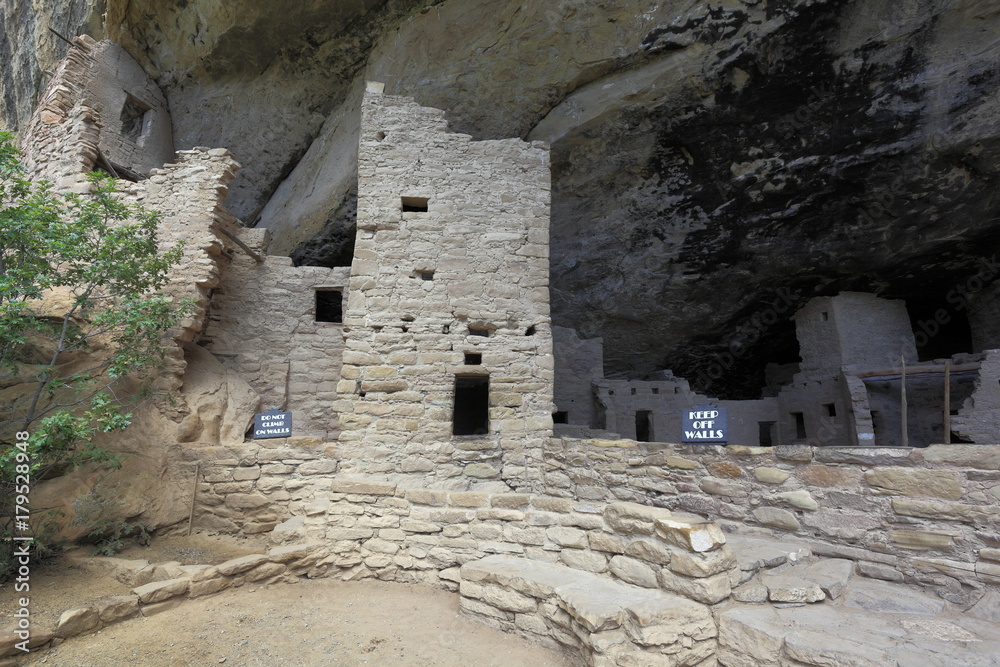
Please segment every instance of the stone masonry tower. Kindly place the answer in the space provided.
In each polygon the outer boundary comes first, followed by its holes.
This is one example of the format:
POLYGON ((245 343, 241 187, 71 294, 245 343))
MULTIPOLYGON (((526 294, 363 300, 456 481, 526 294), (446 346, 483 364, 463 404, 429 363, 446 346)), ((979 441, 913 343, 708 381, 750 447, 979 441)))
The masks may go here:
POLYGON ((451 488, 528 489, 541 476, 541 446, 552 433, 553 364, 548 282, 548 249, 550 194, 548 146, 516 140, 472 141, 470 136, 449 132, 442 110, 420 107, 412 99, 383 95, 382 84, 369 83, 363 102, 359 158, 357 237, 344 322, 345 349, 336 409, 340 416, 342 470, 348 473, 384 475, 402 483, 425 484, 432 481, 451 488))

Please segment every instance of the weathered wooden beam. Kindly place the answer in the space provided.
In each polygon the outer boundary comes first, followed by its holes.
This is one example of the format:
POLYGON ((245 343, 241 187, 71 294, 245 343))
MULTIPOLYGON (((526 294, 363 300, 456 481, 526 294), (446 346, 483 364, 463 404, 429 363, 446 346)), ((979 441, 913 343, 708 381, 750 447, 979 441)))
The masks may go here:
MULTIPOLYGON (((867 378, 880 376, 897 377, 901 377, 903 372, 902 368, 891 368, 884 369, 865 371, 847 374, 860 378, 867 378)), ((905 369, 905 373, 909 375, 915 375, 923 373, 944 373, 947 365, 933 365, 931 366, 912 366, 905 369)), ((965 372, 979 370, 982 365, 979 363, 970 363, 950 367, 950 372, 965 372)))
POLYGON ((239 238, 221 226, 213 225, 212 229, 220 233, 232 241, 258 263, 264 262, 264 257, 257 253, 239 238))

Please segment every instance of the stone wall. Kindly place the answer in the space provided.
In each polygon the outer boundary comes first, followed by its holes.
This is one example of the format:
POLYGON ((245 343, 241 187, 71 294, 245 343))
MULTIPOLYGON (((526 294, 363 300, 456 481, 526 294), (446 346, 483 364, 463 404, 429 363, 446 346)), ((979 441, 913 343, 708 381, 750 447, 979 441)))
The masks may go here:
POLYGON ((46 87, 23 135, 22 147, 31 178, 52 180, 59 190, 79 190, 84 176, 96 167, 108 169, 108 161, 130 178, 147 177, 151 170, 171 161, 174 154, 169 113, 165 99, 157 86, 133 59, 117 44, 107 41, 97 42, 85 35, 78 38, 55 70, 46 87))
MULTIPOLYGON (((236 250, 224 269, 221 282, 214 292, 207 327, 199 342, 221 360, 224 366, 240 374, 262 397, 262 409, 284 409, 293 411, 293 428, 296 435, 336 439, 338 420, 330 405, 336 399, 343 349, 342 323, 317 321, 316 292, 326 290, 337 292, 346 303, 349 268, 295 267, 288 257, 264 256, 264 262, 258 262, 241 250, 236 250)), ((239 231, 242 241, 262 255, 267 251, 266 229, 244 229, 239 231)))
POLYGON ((929 587, 947 599, 963 603, 981 593, 984 586, 1000 586, 1000 454, 994 446, 941 445, 920 449, 854 448, 793 446, 769 448, 662 445, 624 441, 578 440, 554 438, 547 452, 546 492, 552 495, 596 502, 623 500, 693 512, 719 521, 726 530, 764 530, 782 538, 799 537, 815 554, 853 559, 862 574, 892 581, 904 581, 929 587))
POLYGON ((339 466, 337 445, 314 437, 293 437, 261 440, 219 447, 190 446, 184 449, 183 456, 188 462, 200 464, 197 491, 197 504, 194 524, 196 528, 233 534, 237 533, 252 534, 267 532, 283 521, 302 511, 303 507, 328 491, 330 487, 329 476, 337 471, 339 466))
POLYGON ((417 106, 411 99, 382 95, 380 84, 370 84, 364 99, 359 153, 358 228, 345 323, 344 366, 334 409, 340 414, 345 472, 388 475, 417 484, 466 485, 470 479, 488 489, 527 488, 536 483, 542 447, 552 432, 553 365, 548 286, 549 160, 547 147, 515 140, 473 142, 469 136, 448 132, 442 111, 417 106), (480 384, 474 391, 484 391, 488 380, 488 398, 472 398, 475 424, 465 433, 453 423, 459 383, 480 384))
POLYGON ((646 588, 667 590, 710 605, 730 596, 730 573, 737 565, 719 527, 702 519, 631 503, 594 503, 526 494, 496 494, 425 489, 398 489, 395 483, 353 478, 335 478, 311 501, 294 510, 295 518, 279 525, 274 534, 283 541, 322 541, 337 555, 329 561, 329 569, 346 579, 370 576, 396 581, 459 582, 456 567, 492 554, 511 555, 563 565, 646 588))
POLYGON ((53 183, 57 191, 86 191, 84 175, 92 171, 98 158, 100 135, 99 113, 82 101, 88 79, 87 71, 91 61, 91 49, 98 44, 88 37, 84 36, 77 39, 64 58, 57 65, 44 90, 21 138, 20 144, 28 177, 33 180, 47 180, 53 183))

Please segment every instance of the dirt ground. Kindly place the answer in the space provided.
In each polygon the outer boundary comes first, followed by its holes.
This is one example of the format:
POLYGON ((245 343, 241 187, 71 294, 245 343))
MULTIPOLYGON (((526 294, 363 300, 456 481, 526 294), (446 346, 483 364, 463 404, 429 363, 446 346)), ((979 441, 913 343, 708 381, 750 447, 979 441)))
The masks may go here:
MULTIPOLYGON (((114 625, 94 634, 73 638, 55 648, 32 654, 17 664, 73 667, 141 665, 150 667, 220 665, 254 666, 290 665, 365 665, 510 666, 567 667, 573 663, 565 656, 474 621, 459 613, 457 594, 430 587, 371 581, 351 582, 317 579, 292 584, 252 585, 193 600, 153 616, 114 625)), ((38 623, 53 624, 61 612, 105 595, 126 594, 130 588, 106 576, 96 575, 56 560, 32 573, 32 616, 38 623)), ((183 563, 216 563, 248 553, 261 553, 259 545, 206 536, 156 539, 151 547, 132 547, 118 556, 160 562, 177 559, 183 563)), ((5 608, 10 591, 0 591, 5 608)))

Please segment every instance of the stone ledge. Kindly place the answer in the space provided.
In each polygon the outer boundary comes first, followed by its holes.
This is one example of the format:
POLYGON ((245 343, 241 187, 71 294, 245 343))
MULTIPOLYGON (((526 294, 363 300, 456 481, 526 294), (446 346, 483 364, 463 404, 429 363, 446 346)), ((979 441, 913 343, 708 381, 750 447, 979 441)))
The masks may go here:
POLYGON ((646 589, 558 565, 508 556, 491 556, 461 567, 461 609, 491 625, 551 645, 568 644, 579 649, 588 664, 657 664, 664 654, 670 654, 671 664, 697 664, 713 655, 716 648, 716 625, 707 606, 663 591, 646 589))

